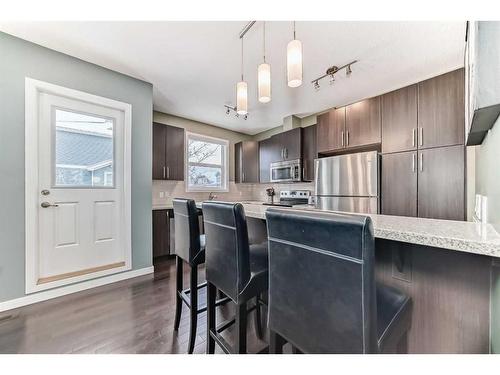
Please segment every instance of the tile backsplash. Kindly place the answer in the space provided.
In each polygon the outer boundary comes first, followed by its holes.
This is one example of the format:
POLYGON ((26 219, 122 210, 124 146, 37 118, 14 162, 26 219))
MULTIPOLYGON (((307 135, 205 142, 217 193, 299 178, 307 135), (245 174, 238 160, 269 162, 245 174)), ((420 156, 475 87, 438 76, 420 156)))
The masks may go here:
MULTIPOLYGON (((229 192, 214 192, 217 196, 217 200, 238 201, 252 200, 259 201, 268 201, 266 189, 274 186, 276 193, 275 199, 279 199, 279 192, 282 190, 309 190, 314 194, 314 183, 273 184, 251 184, 239 183, 237 184, 233 181, 229 183, 229 192)), ((180 197, 191 198, 200 201, 208 199, 208 192, 186 192, 184 181, 173 181, 153 180, 152 199, 153 206, 164 205, 170 204, 172 199, 176 197, 180 197)))

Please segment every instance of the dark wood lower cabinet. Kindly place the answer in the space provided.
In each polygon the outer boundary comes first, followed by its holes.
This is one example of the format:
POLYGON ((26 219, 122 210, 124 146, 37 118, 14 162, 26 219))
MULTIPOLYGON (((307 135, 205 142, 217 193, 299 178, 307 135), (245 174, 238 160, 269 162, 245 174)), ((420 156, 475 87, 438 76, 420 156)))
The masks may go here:
POLYGON ((381 190, 381 213, 388 215, 410 216, 414 217, 417 216, 417 152, 403 152, 398 153, 382 155, 381 190))
POLYGON ((153 244, 153 257, 168 255, 170 254, 170 224, 171 210, 152 210, 153 244))
POLYGON ((444 147, 422 150, 418 152, 419 159, 418 164, 419 171, 418 176, 418 216, 425 218, 445 219, 454 220, 465 220, 465 146, 461 146, 444 147))

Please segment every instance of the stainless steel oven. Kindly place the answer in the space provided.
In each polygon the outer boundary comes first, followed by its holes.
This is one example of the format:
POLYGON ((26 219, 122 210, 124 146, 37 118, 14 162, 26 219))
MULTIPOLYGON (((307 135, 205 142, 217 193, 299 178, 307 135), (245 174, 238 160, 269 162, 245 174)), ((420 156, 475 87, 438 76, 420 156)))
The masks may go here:
POLYGON ((300 158, 295 160, 285 161, 271 163, 270 168, 270 181, 279 183, 280 182, 300 182, 302 177, 301 174, 301 162, 300 158))

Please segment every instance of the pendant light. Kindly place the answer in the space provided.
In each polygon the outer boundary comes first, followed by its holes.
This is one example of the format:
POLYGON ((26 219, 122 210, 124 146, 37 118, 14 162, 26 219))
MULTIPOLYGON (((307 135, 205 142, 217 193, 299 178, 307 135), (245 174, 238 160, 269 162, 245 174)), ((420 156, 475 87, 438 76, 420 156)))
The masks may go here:
POLYGON ((266 63, 265 46, 265 28, 266 24, 264 21, 263 28, 263 63, 258 66, 258 98, 259 102, 263 103, 267 103, 271 101, 271 72, 270 65, 266 63))
POLYGON ((293 21, 293 40, 288 43, 287 48, 287 78, 288 86, 293 88, 301 86, 302 82, 302 58, 303 60, 302 51, 302 43, 298 40, 296 38, 295 21, 293 21))
POLYGON ((243 38, 241 38, 241 81, 237 83, 236 90, 236 99, 237 115, 246 115, 248 112, 248 89, 247 84, 244 80, 243 71, 243 38))

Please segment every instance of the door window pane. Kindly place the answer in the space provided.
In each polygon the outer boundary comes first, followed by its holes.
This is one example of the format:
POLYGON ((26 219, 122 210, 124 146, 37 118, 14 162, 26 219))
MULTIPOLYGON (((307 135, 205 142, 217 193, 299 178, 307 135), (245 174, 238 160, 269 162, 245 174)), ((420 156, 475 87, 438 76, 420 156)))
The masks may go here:
POLYGON ((54 185, 68 187, 114 187, 113 144, 113 120, 107 118, 83 114, 55 108, 55 166, 54 185))

